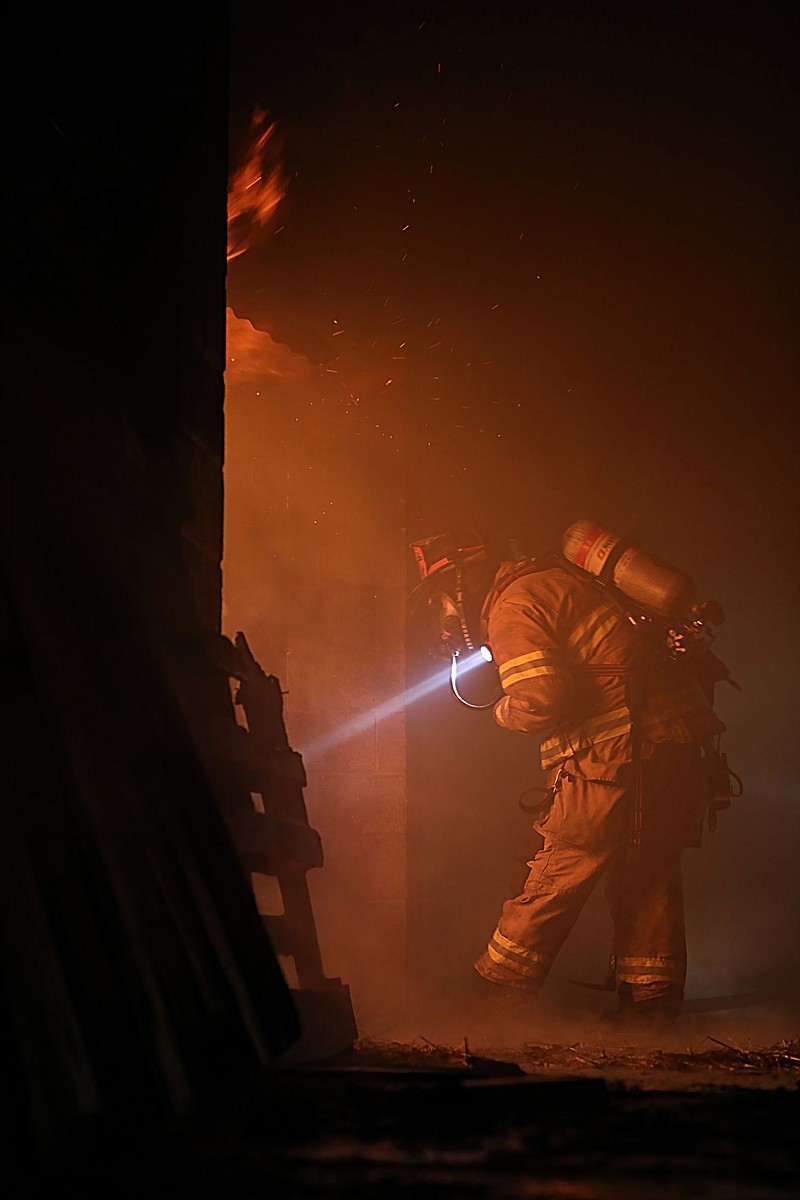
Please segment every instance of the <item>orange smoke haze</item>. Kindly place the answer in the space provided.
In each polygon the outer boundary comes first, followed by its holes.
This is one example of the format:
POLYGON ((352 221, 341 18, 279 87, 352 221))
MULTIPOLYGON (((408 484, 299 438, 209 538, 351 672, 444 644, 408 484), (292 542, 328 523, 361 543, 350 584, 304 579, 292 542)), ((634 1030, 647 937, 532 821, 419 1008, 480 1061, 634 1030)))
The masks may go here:
MULTIPOLYGON (((381 721, 373 714, 388 698, 403 694, 405 686, 404 631, 405 550, 402 469, 396 440, 358 404, 365 377, 383 395, 389 372, 366 368, 358 355, 353 359, 357 385, 328 364, 338 357, 304 313, 283 321, 282 299, 266 310, 244 292, 240 316, 236 300, 227 309, 225 392, 225 518, 223 568, 223 629, 231 635, 242 629, 264 669, 277 673, 287 697, 285 712, 290 739, 299 752, 326 738, 332 745, 315 759, 305 796, 310 819, 325 845, 325 869, 308 874, 325 969, 349 984, 360 1029, 386 1028, 396 1021, 404 1003, 405 891, 405 732, 402 712, 381 721), (360 732, 340 744, 338 729, 351 724, 360 732), (365 828, 370 832, 369 867, 364 866, 365 828), (291 349, 295 344, 312 347, 311 356, 291 349), (371 436, 371 453, 364 452, 366 434, 371 436), (363 652, 354 662, 353 645, 363 652)), ((249 143, 229 182, 229 262, 259 245, 287 189, 272 123, 257 109, 251 118, 249 143)), ((334 318, 335 336, 345 332, 334 318)))
MULTIPOLYGON (((362 1031, 391 1030, 406 982, 414 1015, 435 1003, 458 1036, 460 992, 510 890, 505 871, 530 859, 529 823, 516 798, 538 778, 534 749, 443 693, 412 704, 392 729, 377 724, 318 759, 307 751, 425 676, 423 654, 406 654, 406 553, 412 538, 467 524, 499 543, 513 536, 530 553, 546 552, 583 513, 625 531, 681 567, 729 610, 720 649, 744 691, 719 695, 732 764, 745 780, 746 795, 686 866, 691 1000, 774 989, 797 996, 797 806, 792 804, 791 647, 796 645, 796 558, 787 551, 796 503, 789 420, 796 366, 789 308, 785 63, 759 27, 697 17, 694 40, 647 23, 615 31, 590 15, 577 26, 603 53, 575 55, 575 23, 552 19, 545 6, 507 6, 502 18, 457 6, 418 27, 402 4, 368 21, 347 5, 305 22, 295 5, 263 13, 263 33, 241 20, 232 97, 236 153, 231 163, 229 301, 229 338, 226 405, 224 598, 227 630, 243 630, 263 666, 281 678, 292 746, 308 758, 308 807, 325 849, 325 866, 310 876, 326 967, 350 985, 362 1031)), ((606 1007, 607 997, 569 983, 603 978, 611 935, 600 890, 559 960, 549 995, 572 1008, 606 1007)), ((430 1037, 432 1025, 415 1023, 409 1032, 430 1037)))
POLYGON ((277 377, 282 379, 299 378, 313 369, 305 356, 295 354, 285 345, 276 341, 267 333, 255 328, 249 320, 237 317, 229 306, 226 321, 226 383, 230 385, 277 377))

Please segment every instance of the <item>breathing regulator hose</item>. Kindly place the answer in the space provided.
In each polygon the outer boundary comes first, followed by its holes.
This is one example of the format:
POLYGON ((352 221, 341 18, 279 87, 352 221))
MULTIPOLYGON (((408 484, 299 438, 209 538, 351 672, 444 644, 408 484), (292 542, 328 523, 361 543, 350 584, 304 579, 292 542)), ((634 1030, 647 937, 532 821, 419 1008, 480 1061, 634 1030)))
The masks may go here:
MULTIPOLYGON (((498 689, 498 694, 489 702, 481 704, 476 704, 469 701, 461 694, 458 684, 458 668, 459 654, 454 652, 451 659, 450 674, 450 683, 451 689, 454 695, 459 702, 470 709, 481 710, 493 708, 502 695, 502 689, 498 689)), ((483 661, 489 663, 491 659, 482 654, 483 661)))

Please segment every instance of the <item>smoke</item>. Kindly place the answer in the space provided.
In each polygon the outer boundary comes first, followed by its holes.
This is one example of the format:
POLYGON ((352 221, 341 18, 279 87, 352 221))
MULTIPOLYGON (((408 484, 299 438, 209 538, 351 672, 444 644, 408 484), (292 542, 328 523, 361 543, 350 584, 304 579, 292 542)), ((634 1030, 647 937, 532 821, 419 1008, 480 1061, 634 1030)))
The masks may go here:
MULTIPOLYGON (((719 599, 727 614, 715 647, 743 690, 719 688, 718 711, 729 728, 723 744, 746 789, 700 849, 685 854, 690 999, 764 991, 774 1012, 787 1012, 797 991, 800 827, 794 796, 798 665, 794 381, 797 367, 791 307, 795 283, 785 242, 789 221, 779 37, 761 24, 760 57, 744 50, 741 30, 711 28, 698 12, 684 47, 655 22, 640 31, 647 49, 582 15, 580 45, 603 45, 603 54, 576 58, 574 34, 545 12, 502 21, 487 12, 442 18, 412 36, 398 14, 367 23, 305 26, 303 52, 258 53, 258 71, 235 79, 241 111, 268 86, 265 106, 291 115, 285 153, 297 164, 286 228, 264 253, 235 259, 229 276, 238 312, 259 324, 288 312, 336 355, 301 378, 272 378, 260 397, 229 390, 226 483, 226 620, 246 631, 262 662, 284 680, 290 733, 297 750, 325 747, 310 759, 309 804, 326 846, 326 864, 312 881, 331 962, 353 987, 366 1033, 394 1027, 408 1002, 422 1023, 460 1012, 472 965, 519 873, 530 826, 516 798, 541 780, 534 746, 493 726, 490 714, 463 710, 444 688, 377 721, 374 713, 420 683, 430 663, 405 654, 407 543, 433 532, 468 527, 495 541, 514 537, 529 554, 550 550, 570 523, 584 516, 629 535, 691 576, 701 597, 719 599)), ((570 1004, 566 979, 599 976, 608 945, 607 917, 599 899, 586 909, 548 983, 560 1006, 570 1004)))

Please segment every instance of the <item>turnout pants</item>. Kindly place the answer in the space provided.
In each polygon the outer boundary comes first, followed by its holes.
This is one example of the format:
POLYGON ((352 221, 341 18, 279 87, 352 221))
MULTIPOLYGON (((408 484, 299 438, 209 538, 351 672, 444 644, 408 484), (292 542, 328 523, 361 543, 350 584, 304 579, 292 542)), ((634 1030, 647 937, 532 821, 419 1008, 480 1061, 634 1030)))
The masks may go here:
POLYGON ((522 892, 506 902, 488 946, 474 967, 488 981, 535 992, 541 987, 559 951, 601 875, 605 875, 607 900, 613 921, 617 979, 621 994, 635 1002, 649 1000, 677 1012, 681 1007, 686 971, 686 950, 680 857, 684 846, 695 843, 705 801, 705 780, 696 747, 659 746, 645 766, 641 795, 641 846, 636 856, 631 855, 630 832, 636 794, 624 769, 615 783, 586 777, 581 762, 568 762, 549 811, 535 826, 545 839, 543 847, 528 864, 530 871, 522 892))

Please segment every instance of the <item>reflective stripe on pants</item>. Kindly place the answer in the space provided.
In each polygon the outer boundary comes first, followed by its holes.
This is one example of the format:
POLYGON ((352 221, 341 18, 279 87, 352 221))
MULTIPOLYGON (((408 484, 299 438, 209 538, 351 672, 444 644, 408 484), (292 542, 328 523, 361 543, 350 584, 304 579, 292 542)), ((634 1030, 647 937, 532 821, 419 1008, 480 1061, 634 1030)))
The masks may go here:
POLYGON ((683 847, 696 843, 693 831, 696 813, 702 815, 707 786, 698 746, 666 745, 657 747, 645 765, 643 839, 638 861, 629 862, 627 842, 633 793, 623 771, 614 784, 580 775, 585 763, 578 763, 556 792, 550 810, 536 823, 545 843, 529 864, 530 871, 522 892, 506 902, 487 949, 475 964, 476 971, 491 981, 538 991, 601 874, 607 870, 606 891, 613 924, 619 983, 640 1000, 669 990, 679 1006, 686 974, 686 954, 680 860, 683 847))
POLYGON ((483 955, 475 963, 476 970, 487 980, 538 991, 602 872, 607 869, 607 895, 613 921, 618 980, 632 984, 668 983, 682 992, 686 970, 684 911, 680 872, 680 850, 661 847, 657 854, 644 852, 637 863, 627 862, 626 847, 617 848, 611 855, 588 854, 583 850, 547 839, 543 848, 535 855, 523 893, 505 902, 497 927, 483 955))

